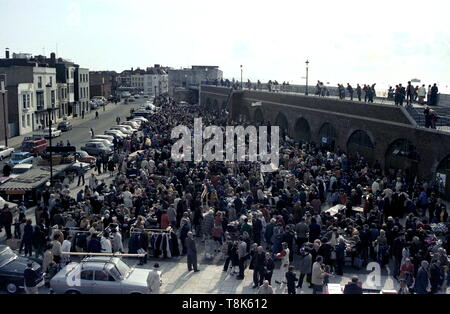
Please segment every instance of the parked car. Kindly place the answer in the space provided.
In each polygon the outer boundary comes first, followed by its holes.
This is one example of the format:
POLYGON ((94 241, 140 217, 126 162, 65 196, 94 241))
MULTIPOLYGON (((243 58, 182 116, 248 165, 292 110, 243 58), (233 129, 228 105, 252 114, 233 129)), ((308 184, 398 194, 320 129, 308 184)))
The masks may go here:
POLYGON ((10 148, 3 145, 0 145, 0 161, 4 159, 5 158, 10 157, 13 152, 14 152, 14 148, 10 148))
POLYGON ((24 288, 24 272, 27 267, 28 260, 32 260, 34 263, 33 269, 37 272, 39 277, 42 278, 39 283, 40 285, 44 279, 41 269, 41 260, 30 257, 21 257, 15 254, 11 249, 11 248, 5 245, 0 245, 0 285, 5 288, 8 293, 13 294, 24 288))
POLYGON ((63 132, 66 132, 72 130, 73 127, 71 123, 67 121, 64 121, 59 123, 57 128, 63 132))
POLYGON ((96 156, 106 154, 108 155, 112 153, 112 149, 108 147, 106 147, 103 143, 97 142, 87 142, 82 148, 81 146, 81 150, 86 152, 91 155, 96 156))
POLYGON ((139 116, 137 116, 132 119, 134 120, 139 120, 143 122, 148 122, 148 119, 144 118, 146 117, 139 116))
POLYGON ((103 135, 99 134, 101 135, 96 135, 92 138, 95 139, 105 139, 111 142, 112 143, 113 143, 114 137, 110 135, 103 135))
POLYGON ((143 99, 144 98, 148 99, 149 97, 149 95, 143 95, 143 99))
POLYGON ((96 142, 103 143, 105 146, 110 148, 113 149, 114 147, 113 143, 108 140, 104 139, 100 139, 96 138, 98 139, 92 139, 87 142, 90 143, 94 143, 96 142))
POLYGON ((117 130, 123 133, 124 134, 131 136, 134 133, 123 126, 113 126, 115 127, 111 127, 110 130, 117 130))
POLYGON ((92 156, 90 156, 87 152, 83 151, 78 151, 74 154, 77 161, 90 164, 91 165, 95 164, 96 160, 96 157, 92 156))
POLYGON ((26 137, 22 143, 21 150, 25 152, 29 152, 36 155, 42 153, 46 150, 47 146, 47 142, 44 138, 34 137, 26 137))
POLYGON ((139 124, 135 123, 137 122, 129 121, 125 121, 124 123, 123 121, 121 125, 126 125, 131 126, 134 130, 138 130, 139 128, 139 124))
POLYGON ((89 257, 84 259, 79 263, 71 263, 66 266, 50 280, 50 286, 54 293, 61 294, 149 294, 148 286, 146 281, 150 270, 143 269, 131 268, 119 258, 103 257, 89 257), (79 280, 79 284, 73 285, 69 279, 73 277, 73 280, 79 280))
POLYGON ((82 167, 84 171, 85 172, 86 172, 90 169, 92 165, 89 163, 80 162, 76 162, 71 165, 71 166, 66 169, 67 172, 72 172, 76 174, 78 174, 80 167, 82 167))
POLYGON ((92 100, 90 102, 89 100, 89 105, 91 110, 94 110, 98 108, 98 103, 96 101, 92 100))
POLYGON ((18 164, 13 167, 11 171, 10 178, 14 178, 18 177, 22 174, 26 173, 27 172, 31 169, 33 168, 33 164, 23 163, 25 164, 18 164))
POLYGON ((138 130, 135 130, 132 126, 123 124, 121 124, 117 126, 122 127, 123 127, 127 130, 133 133, 134 133, 138 130))
MULTIPOLYGON (((52 127, 51 130, 51 134, 52 138, 55 138, 61 136, 62 132, 62 131, 52 127)), ((49 128, 44 128, 38 135, 38 136, 42 136, 43 138, 48 139, 50 136, 49 132, 50 132, 49 128)))
POLYGON ((34 157, 32 153, 28 152, 13 152, 9 161, 9 164, 14 166, 20 164, 25 164, 27 163, 32 165, 34 157))
POLYGON ((106 135, 110 135, 114 137, 119 140, 122 140, 129 136, 125 134, 124 134, 118 130, 108 130, 103 133, 106 135))

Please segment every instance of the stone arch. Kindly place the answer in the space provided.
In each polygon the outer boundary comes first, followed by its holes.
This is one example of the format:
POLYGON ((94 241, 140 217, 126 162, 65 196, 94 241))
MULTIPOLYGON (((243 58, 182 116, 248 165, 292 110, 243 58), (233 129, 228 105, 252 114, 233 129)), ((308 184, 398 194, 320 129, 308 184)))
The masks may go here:
POLYGON ((311 139, 311 130, 310 126, 308 122, 305 118, 302 117, 298 119, 297 120, 294 126, 293 136, 295 141, 309 142, 311 139))
POLYGON ((321 146, 332 151, 334 151, 338 137, 337 132, 335 128, 331 123, 325 122, 321 127, 319 131, 319 140, 321 144, 321 146))
POLYGON ((284 137, 284 136, 289 134, 289 125, 287 117, 281 111, 276 117, 274 126, 278 126, 279 128, 280 133, 280 137, 284 137))
POLYGON ((410 141, 405 139, 397 139, 390 144, 387 149, 385 155, 385 169, 389 172, 394 175, 398 170, 402 170, 406 176, 409 182, 413 182, 414 178, 418 175, 418 164, 420 160, 420 156, 417 152, 415 145, 410 141))
POLYGON ((260 123, 264 123, 265 121, 263 111, 259 108, 258 107, 255 111, 254 116, 254 121, 260 123))
POLYGON ((347 150, 348 154, 354 156, 358 153, 371 165, 375 160, 374 156, 375 154, 375 146, 371 138, 367 132, 362 130, 355 130, 349 137, 347 143, 347 150))

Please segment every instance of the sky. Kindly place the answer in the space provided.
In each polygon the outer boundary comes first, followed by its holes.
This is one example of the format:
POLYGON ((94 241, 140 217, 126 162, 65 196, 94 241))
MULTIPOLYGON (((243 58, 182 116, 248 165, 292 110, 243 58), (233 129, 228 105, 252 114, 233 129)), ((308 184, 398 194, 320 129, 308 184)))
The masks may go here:
POLYGON ((304 1, 226 0, 30 0, 19 3, 15 0, 0 0, 0 52, 2 57, 7 46, 11 52, 38 54, 57 52, 58 57, 69 59, 92 70, 123 70, 137 67, 144 68, 157 64, 179 68, 194 65, 218 65, 224 72, 224 77, 240 79, 240 65, 243 65, 243 80, 266 80, 288 81, 292 84, 304 84, 306 74, 305 61, 309 59, 309 83, 314 84, 318 80, 334 85, 338 83, 376 83, 380 86, 402 83, 417 77, 427 84, 437 82, 442 90, 448 90, 450 83, 450 0, 407 1, 316 0, 304 1))

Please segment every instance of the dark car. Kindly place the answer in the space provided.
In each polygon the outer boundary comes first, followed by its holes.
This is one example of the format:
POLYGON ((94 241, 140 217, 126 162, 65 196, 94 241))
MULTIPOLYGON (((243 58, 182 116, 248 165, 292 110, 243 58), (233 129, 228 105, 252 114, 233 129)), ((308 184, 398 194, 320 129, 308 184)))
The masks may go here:
POLYGON ((0 286, 6 289, 7 292, 13 294, 24 288, 24 272, 27 267, 27 262, 30 260, 34 261, 34 270, 38 271, 38 276, 44 280, 43 275, 41 269, 41 260, 33 258, 28 258, 17 256, 11 249, 11 248, 5 245, 0 245, 0 286))
POLYGON ((73 127, 71 123, 67 121, 63 121, 58 124, 58 130, 62 130, 60 131, 65 132, 72 130, 72 126, 73 127))

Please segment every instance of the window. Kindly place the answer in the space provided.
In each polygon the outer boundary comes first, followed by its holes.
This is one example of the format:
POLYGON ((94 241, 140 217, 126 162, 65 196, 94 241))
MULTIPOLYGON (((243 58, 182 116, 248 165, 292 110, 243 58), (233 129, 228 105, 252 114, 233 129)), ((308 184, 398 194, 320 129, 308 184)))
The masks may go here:
POLYGON ((38 78, 38 88, 42 88, 42 78, 40 75, 38 78))
POLYGON ((44 107, 44 94, 41 92, 37 93, 36 92, 37 102, 37 107, 44 107))
POLYGON ((113 277, 107 273, 103 271, 96 271, 95 274, 95 280, 98 281, 115 281, 113 277))
POLYGON ((30 127, 30 114, 28 114, 27 117, 27 127, 30 127))
POLYGON ((51 102, 52 106, 55 106, 56 100, 55 96, 55 92, 53 89, 51 92, 51 102))
POLYGON ((83 280, 93 280, 93 276, 94 272, 93 270, 83 270, 80 275, 80 279, 83 280))
POLYGON ((25 128, 26 127, 25 120, 25 115, 22 115, 22 128, 25 128))
POLYGON ((54 85, 53 84, 53 78, 54 77, 50 76, 50 86, 54 85))

